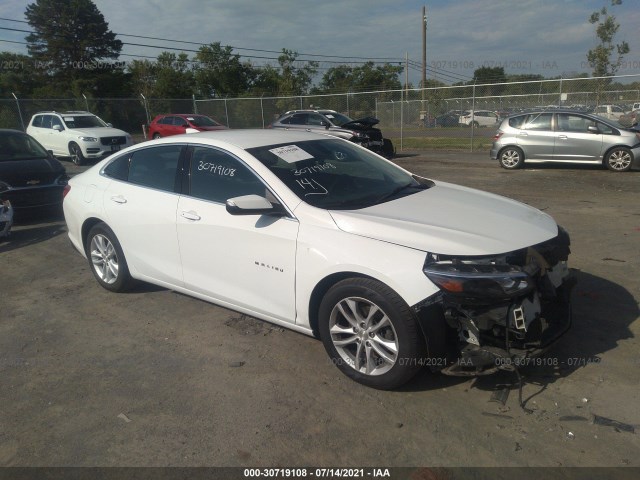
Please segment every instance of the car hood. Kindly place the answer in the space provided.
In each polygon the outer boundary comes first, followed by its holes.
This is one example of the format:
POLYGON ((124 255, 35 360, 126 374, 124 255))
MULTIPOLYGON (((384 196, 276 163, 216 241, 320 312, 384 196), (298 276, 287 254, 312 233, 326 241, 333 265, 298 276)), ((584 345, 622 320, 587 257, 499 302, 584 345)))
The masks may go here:
POLYGON ((438 254, 455 255, 490 255, 504 253, 540 243, 556 236, 558 231, 555 221, 548 215, 530 206, 496 195, 437 181, 434 187, 402 198, 359 210, 340 211, 334 210, 329 211, 339 229, 346 232, 438 254))
POLYGON ((41 159, 6 161, 0 161, 0 181, 3 181, 14 187, 45 184, 51 183, 56 178, 65 173, 65 168, 58 160, 49 158, 39 158, 41 159), (26 182, 37 182, 31 184, 26 182))
POLYGON ((70 133, 80 136, 104 137, 123 136, 129 135, 125 132, 116 128, 106 127, 97 127, 95 128, 83 128, 73 129, 70 133))
POLYGON ((379 123, 379 119, 372 117, 366 117, 361 119, 353 120, 340 126, 346 128, 358 129, 369 128, 379 123))

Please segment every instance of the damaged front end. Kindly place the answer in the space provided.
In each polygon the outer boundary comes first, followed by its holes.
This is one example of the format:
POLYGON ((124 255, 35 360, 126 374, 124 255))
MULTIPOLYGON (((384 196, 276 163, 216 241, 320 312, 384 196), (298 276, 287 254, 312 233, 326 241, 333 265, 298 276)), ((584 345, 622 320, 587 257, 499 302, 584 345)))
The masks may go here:
MULTIPOLYGON (((414 307, 427 330, 431 321, 445 322, 448 327, 446 361, 437 363, 443 373, 451 375, 478 375, 489 374, 501 369, 512 370, 514 366, 527 364, 527 360, 539 356, 569 329, 571 322, 570 294, 576 279, 567 266, 570 242, 568 233, 559 226, 557 236, 540 244, 503 254, 486 257, 469 257, 428 254, 423 270, 426 275, 441 291, 414 307)), ((440 355, 444 352, 430 352, 430 356, 440 355)))
POLYGON ((379 122, 378 118, 370 117, 366 117, 348 122, 341 125, 340 128, 347 129, 351 131, 353 135, 351 141, 371 150, 389 159, 393 158, 395 154, 395 148, 391 140, 383 137, 381 130, 375 127, 379 122))
POLYGON ((9 200, 4 200, 0 197, 0 238, 8 237, 13 223, 13 209, 11 204, 9 200))

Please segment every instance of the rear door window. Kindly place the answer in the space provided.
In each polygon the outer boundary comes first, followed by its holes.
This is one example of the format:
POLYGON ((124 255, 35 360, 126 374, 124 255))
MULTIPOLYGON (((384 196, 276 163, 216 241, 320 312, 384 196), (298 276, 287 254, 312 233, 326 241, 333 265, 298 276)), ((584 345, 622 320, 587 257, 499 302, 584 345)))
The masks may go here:
POLYGON ((552 113, 542 113, 540 114, 531 114, 529 115, 526 123, 523 128, 527 130, 538 131, 551 131, 552 127, 552 113))
POLYGON ((137 151, 128 156, 120 157, 103 169, 105 174, 115 179, 124 180, 137 185, 153 188, 169 192, 176 192, 178 166, 183 147, 176 145, 170 145, 146 148, 137 151))

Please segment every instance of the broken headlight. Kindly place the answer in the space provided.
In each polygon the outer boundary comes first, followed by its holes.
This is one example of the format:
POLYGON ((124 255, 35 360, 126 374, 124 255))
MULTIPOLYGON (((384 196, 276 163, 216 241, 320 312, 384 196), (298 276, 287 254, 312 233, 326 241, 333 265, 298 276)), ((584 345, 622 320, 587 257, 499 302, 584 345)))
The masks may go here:
POLYGON ((487 297, 505 299, 525 294, 534 288, 533 279, 519 267, 507 264, 475 263, 465 263, 458 261, 441 261, 439 262, 425 264, 423 271, 430 280, 446 293, 458 296, 478 298, 487 297))

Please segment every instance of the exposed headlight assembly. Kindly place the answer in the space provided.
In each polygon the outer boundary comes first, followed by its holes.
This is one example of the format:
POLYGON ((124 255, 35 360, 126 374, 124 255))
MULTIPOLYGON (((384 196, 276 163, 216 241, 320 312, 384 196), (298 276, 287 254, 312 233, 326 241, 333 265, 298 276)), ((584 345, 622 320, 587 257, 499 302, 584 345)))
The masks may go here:
POLYGON ((463 297, 505 299, 526 294, 534 288, 533 278, 516 266, 503 264, 491 264, 465 263, 457 261, 442 261, 434 263, 425 264, 423 271, 429 279, 447 294, 463 297))

